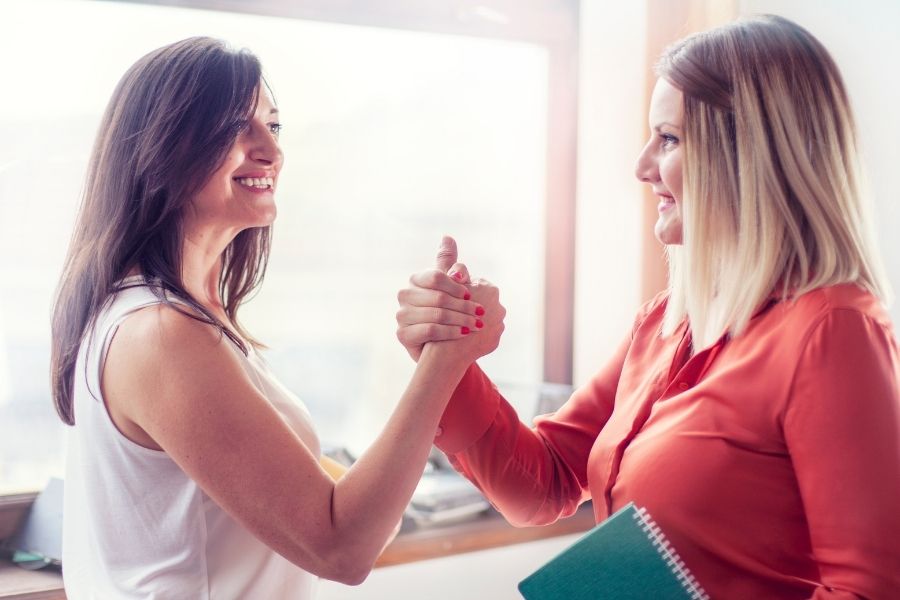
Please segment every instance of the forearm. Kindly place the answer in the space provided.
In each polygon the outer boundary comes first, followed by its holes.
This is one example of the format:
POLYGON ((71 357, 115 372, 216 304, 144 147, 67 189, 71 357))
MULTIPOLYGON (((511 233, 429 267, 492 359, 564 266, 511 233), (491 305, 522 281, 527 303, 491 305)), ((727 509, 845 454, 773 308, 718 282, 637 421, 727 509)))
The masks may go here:
POLYGON ((402 515, 423 472, 441 415, 454 389, 465 370, 465 363, 451 357, 436 344, 428 344, 424 349, 412 378, 393 413, 378 438, 336 485, 332 502, 332 517, 334 530, 342 548, 357 557, 360 562, 373 563, 402 515))
POLYGON ((575 449, 573 457, 557 451, 561 445, 573 447, 571 436, 549 440, 521 422, 516 412, 477 366, 472 366, 458 386, 442 419, 443 434, 437 438, 437 446, 447 453, 454 467, 475 483, 510 522, 517 525, 539 525, 549 523, 575 510, 581 501, 582 487, 573 472, 573 464, 587 458, 580 447, 591 442, 587 439, 575 449))
POLYGON ((511 524, 518 526, 546 525, 575 512, 583 497, 583 489, 569 466, 563 463, 537 431, 528 427, 520 421, 516 411, 504 400, 498 408, 494 422, 479 440, 461 452, 448 455, 453 466, 476 485, 511 524))

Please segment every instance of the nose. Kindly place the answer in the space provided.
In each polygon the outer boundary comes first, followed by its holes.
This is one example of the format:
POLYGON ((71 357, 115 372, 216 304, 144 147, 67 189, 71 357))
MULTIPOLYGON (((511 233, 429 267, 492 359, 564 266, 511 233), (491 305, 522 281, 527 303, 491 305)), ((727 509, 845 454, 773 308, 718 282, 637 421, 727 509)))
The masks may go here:
POLYGON ((268 126, 264 124, 260 124, 260 126, 254 128, 249 156, 254 161, 279 169, 283 160, 283 153, 276 136, 268 131, 268 126))
POLYGON ((635 167, 635 175, 642 183, 654 183, 659 181, 659 176, 658 165, 652 150, 652 138, 644 147, 638 156, 635 167))

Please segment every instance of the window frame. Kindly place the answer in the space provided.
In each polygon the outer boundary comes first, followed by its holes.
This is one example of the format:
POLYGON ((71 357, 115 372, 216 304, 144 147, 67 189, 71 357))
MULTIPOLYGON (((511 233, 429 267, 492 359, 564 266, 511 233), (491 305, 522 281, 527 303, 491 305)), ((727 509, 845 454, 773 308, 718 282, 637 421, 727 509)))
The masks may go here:
MULTIPOLYGON (((543 382, 572 385, 573 360, 576 159, 577 147, 578 46, 578 0, 352 0, 341 2, 330 0, 260 0, 250 3, 239 0, 104 0, 110 2, 154 5, 220 11, 377 27, 471 36, 531 43, 543 46, 548 50, 548 91, 545 209, 545 280, 543 382)), ((38 492, 0 494, 0 541, 9 538, 34 501, 38 492)))
POLYGON ((237 0, 105 0, 110 1, 229 12, 365 26, 480 37, 530 43, 542 46, 548 51, 548 87, 545 211, 543 382, 570 385, 573 381, 575 226, 578 94, 579 0, 349 0, 342 2, 331 0, 259 0, 252 2, 237 0))

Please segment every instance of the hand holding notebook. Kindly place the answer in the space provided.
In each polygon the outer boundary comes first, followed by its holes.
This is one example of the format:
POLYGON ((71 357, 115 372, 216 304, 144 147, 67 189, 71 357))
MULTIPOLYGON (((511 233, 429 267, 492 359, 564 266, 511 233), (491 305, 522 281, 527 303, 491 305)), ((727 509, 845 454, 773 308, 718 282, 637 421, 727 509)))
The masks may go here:
POLYGON ((630 503, 588 532, 573 544, 520 583, 518 589, 527 600, 600 600, 605 598, 620 600, 642 600, 650 597, 656 600, 709 600, 708 596, 696 581, 645 509, 636 507, 634 503, 630 503))

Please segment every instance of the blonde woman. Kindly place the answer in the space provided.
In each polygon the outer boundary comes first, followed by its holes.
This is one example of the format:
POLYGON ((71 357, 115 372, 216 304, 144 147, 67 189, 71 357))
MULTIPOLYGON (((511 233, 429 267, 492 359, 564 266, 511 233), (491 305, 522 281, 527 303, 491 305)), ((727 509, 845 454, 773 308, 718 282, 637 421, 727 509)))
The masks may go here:
MULTIPOLYGON (((532 429, 524 425, 477 365, 470 366, 442 418, 437 443, 514 525, 542 525, 571 514, 581 502, 591 498, 597 522, 632 500, 647 507, 706 591, 715 599, 900 598, 900 355, 885 306, 890 293, 872 239, 868 201, 861 191, 852 117, 840 73, 824 47, 808 31, 782 18, 767 16, 741 21, 687 38, 668 49, 660 61, 649 113, 651 137, 637 159, 636 176, 651 187, 660 200, 655 235, 667 248, 670 268, 669 289, 641 308, 618 352, 557 413, 537 418, 532 429)), ((426 279, 413 275, 411 287, 401 292, 398 337, 412 352, 440 336, 424 330, 427 320, 452 323, 453 304, 435 301, 426 279)), ((450 272, 464 282, 469 275, 459 263, 450 272)))

